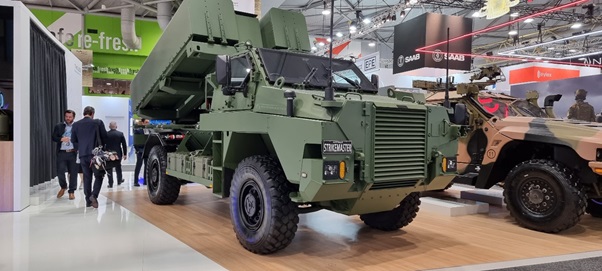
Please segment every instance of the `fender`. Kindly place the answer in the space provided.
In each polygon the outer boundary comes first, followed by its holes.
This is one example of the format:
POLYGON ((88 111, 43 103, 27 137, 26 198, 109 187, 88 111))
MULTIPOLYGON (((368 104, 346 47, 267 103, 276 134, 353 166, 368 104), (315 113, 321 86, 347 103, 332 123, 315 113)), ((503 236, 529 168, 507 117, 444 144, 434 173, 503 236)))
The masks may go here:
POLYGON ((157 145, 162 145, 160 146, 166 147, 166 145, 164 141, 160 136, 160 134, 150 134, 148 137, 144 147, 143 154, 142 158, 143 157, 145 159, 147 158, 149 153, 152 148, 153 147, 157 145))

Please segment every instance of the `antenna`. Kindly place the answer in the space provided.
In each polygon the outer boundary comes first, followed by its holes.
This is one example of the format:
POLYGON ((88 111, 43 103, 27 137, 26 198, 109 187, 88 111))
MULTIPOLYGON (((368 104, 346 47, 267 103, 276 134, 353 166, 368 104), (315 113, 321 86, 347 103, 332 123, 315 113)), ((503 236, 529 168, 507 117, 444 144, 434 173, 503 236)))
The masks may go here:
POLYGON ((446 55, 445 53, 446 59, 446 83, 445 94, 444 107, 449 108, 450 108, 449 95, 449 48, 450 33, 450 29, 448 26, 447 31, 447 42, 446 55))
POLYGON ((327 88, 325 90, 325 100, 328 101, 333 101, 334 99, 334 91, 332 87, 333 76, 332 75, 333 72, 332 67, 333 41, 334 42, 333 36, 334 12, 334 0, 332 0, 331 3, 330 25, 330 37, 329 48, 330 46, 329 53, 329 79, 327 88))

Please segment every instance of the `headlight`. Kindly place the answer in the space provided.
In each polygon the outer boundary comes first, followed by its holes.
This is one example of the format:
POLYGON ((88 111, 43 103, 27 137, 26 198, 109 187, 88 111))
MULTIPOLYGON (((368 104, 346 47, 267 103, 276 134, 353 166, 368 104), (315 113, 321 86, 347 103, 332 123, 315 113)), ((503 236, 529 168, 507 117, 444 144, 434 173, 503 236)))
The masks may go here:
POLYGON ((324 161, 323 164, 323 179, 325 180, 329 180, 344 179, 346 174, 346 165, 345 161, 324 161))

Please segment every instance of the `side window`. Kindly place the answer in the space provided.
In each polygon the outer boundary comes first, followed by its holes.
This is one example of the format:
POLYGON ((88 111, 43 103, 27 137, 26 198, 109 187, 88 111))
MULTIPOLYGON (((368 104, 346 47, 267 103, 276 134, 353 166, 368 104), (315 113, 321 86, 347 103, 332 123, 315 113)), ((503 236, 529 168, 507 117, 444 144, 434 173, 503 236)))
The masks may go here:
POLYGON ((231 59, 231 87, 236 88, 241 88, 245 86, 247 77, 251 70, 251 66, 246 56, 243 56, 231 59))

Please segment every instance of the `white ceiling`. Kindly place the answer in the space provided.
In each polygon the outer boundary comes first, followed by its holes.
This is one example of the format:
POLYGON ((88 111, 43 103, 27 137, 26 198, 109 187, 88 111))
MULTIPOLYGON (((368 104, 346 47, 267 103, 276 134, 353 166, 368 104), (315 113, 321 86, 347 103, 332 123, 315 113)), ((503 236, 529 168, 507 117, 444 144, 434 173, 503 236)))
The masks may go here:
MULTIPOLYGON (((386 23, 379 29, 355 38, 372 40, 393 49, 393 30, 395 25, 420 15, 426 12, 433 12, 451 15, 471 17, 473 13, 483 7, 485 0, 418 0, 416 5, 406 5, 405 0, 363 0, 334 0, 334 31, 343 33, 345 39, 349 34, 349 24, 356 19, 356 11, 360 11, 365 18, 372 18, 378 14, 387 13, 393 6, 400 4, 407 9, 405 18, 401 18, 399 12, 396 13, 397 20, 386 23)), ((473 38, 473 51, 478 54, 503 49, 514 44, 537 44, 539 33, 537 25, 541 25, 541 34, 539 41, 549 40, 553 36, 559 38, 571 35, 575 32, 584 30, 591 31, 601 28, 602 19, 600 8, 601 0, 591 0, 586 3, 595 5, 593 16, 586 16, 586 9, 579 6, 538 18, 530 23, 518 23, 519 32, 518 39, 508 35, 509 27, 505 27, 473 38), (581 19, 585 25, 579 30, 569 29, 575 19, 581 19)), ((174 2, 174 12, 183 0, 20 0, 31 8, 53 8, 61 10, 85 13, 97 13, 118 15, 122 6, 135 6, 139 18, 156 18, 156 2, 174 2)), ((317 35, 327 35, 328 31, 330 16, 321 15, 324 8, 324 0, 261 0, 263 13, 272 7, 302 12, 306 18, 310 34, 317 35)), ((511 13, 495 19, 474 18, 473 30, 478 30, 514 19, 508 15, 513 12, 519 11, 522 17, 530 14, 574 1, 564 0, 521 0, 519 4, 511 9, 511 13)), ((332 0, 326 0, 329 4, 332 0)))

